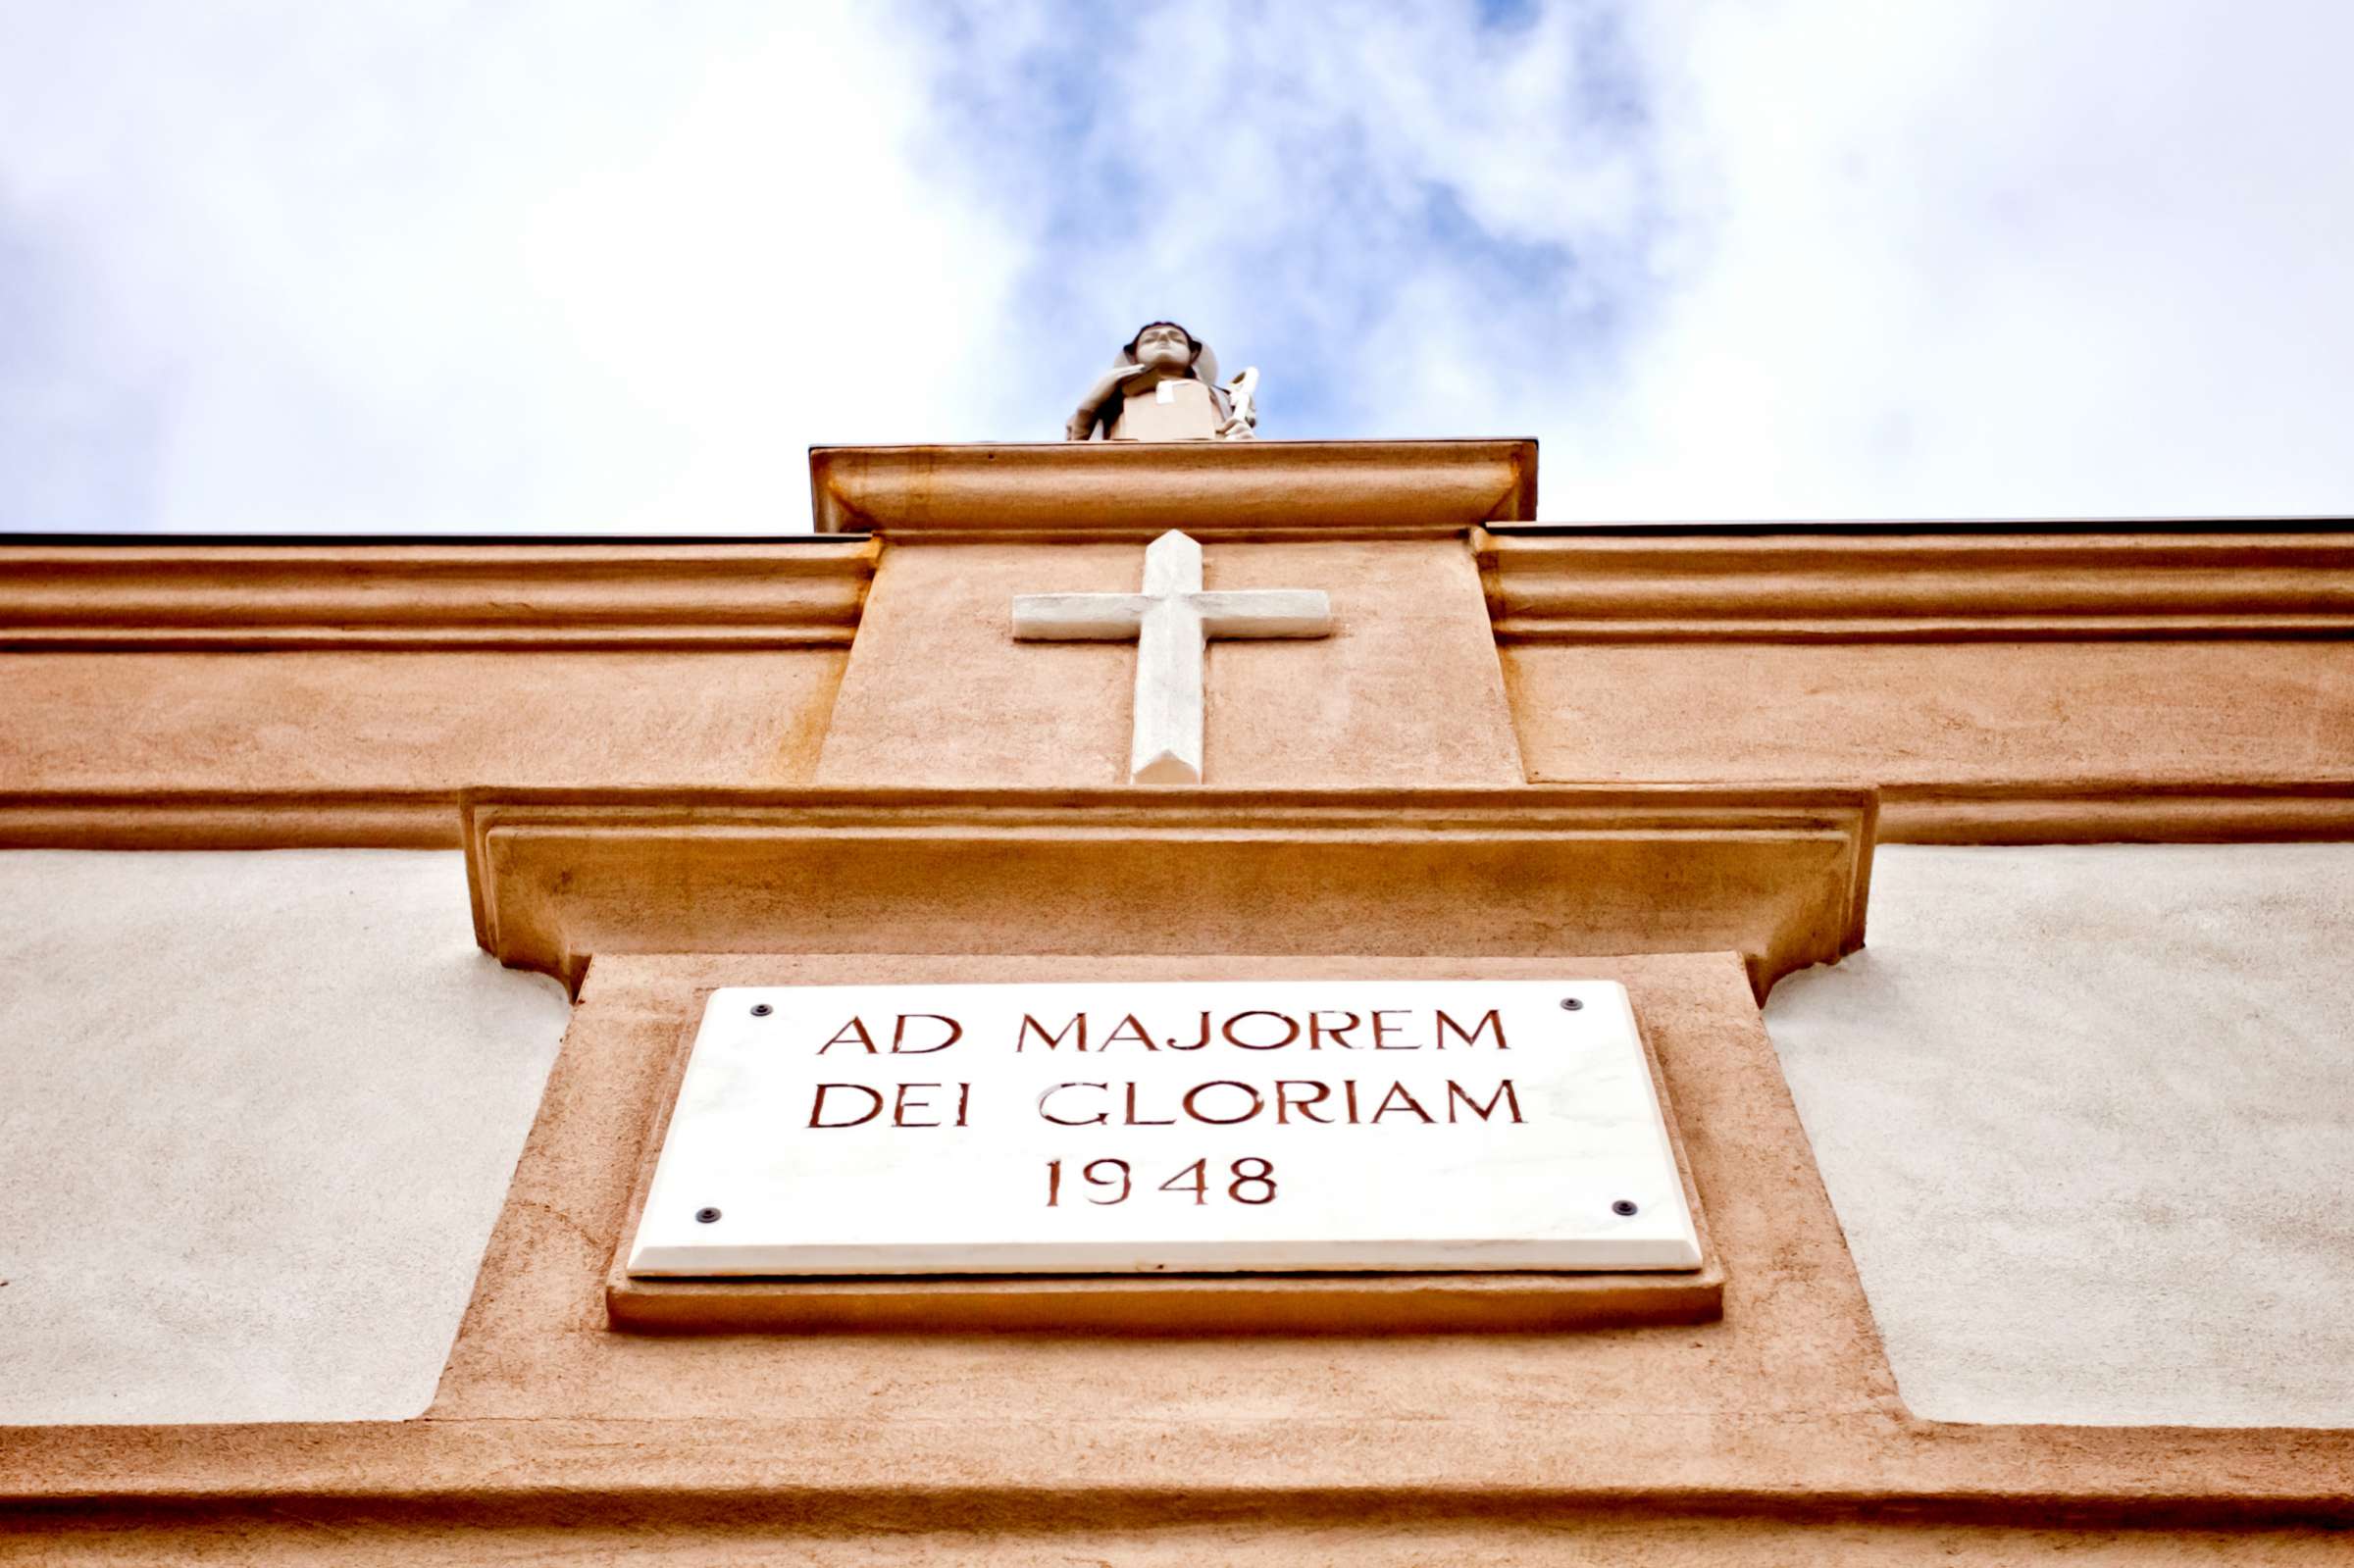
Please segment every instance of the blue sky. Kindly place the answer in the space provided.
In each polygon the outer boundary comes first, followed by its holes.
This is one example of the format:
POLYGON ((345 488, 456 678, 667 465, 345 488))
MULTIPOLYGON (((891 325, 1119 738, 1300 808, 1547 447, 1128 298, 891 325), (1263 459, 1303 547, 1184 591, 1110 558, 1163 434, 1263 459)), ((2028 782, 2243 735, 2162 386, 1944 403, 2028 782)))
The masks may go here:
POLYGON ((814 442, 1051 438, 1076 392, 1142 320, 1174 316, 1261 376, 1266 436, 1530 434, 1544 441, 1542 512, 1558 520, 2354 513, 2354 107, 2339 78, 2354 50, 2354 9, 2328 0, 1682 0, 1368 5, 619 5, 581 0, 297 4, 0 0, 0 528, 42 531, 779 531, 806 526, 805 447, 814 442))

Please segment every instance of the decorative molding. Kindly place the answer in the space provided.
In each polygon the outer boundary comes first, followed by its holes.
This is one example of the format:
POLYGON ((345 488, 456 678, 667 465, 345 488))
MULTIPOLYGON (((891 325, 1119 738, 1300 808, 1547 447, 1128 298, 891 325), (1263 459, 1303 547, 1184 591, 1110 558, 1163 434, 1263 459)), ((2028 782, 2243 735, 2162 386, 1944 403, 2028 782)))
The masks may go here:
POLYGON ((620 544, 122 543, 0 545, 0 650, 256 650, 316 648, 600 650, 663 650, 847 645, 855 632, 876 555, 872 541, 846 538, 775 543, 620 544))
POLYGON ((1676 1274, 1375 1274, 1312 1276, 949 1277, 920 1280, 867 1279, 713 1281, 632 1279, 616 1267, 607 1280, 607 1310, 614 1328, 648 1334, 822 1333, 1135 1335, 1336 1335, 1549 1332, 1713 1322, 1722 1316, 1723 1268, 1713 1260, 1699 1270, 1676 1274))
MULTIPOLYGON (((1877 843, 2004 844, 2128 842, 2278 842, 2354 840, 2354 778, 2261 784, 2165 784, 2133 780, 2064 780, 1981 784, 1955 783, 1886 784, 1877 789, 1877 843)), ((313 847, 454 849, 467 846, 459 790, 239 790, 19 791, 0 794, 0 849, 236 849, 313 847)), ((1590 793, 1648 787, 1540 784, 1542 792, 1575 789, 1590 793)), ((1751 795, 1743 785, 1722 784, 1706 791, 1734 801, 1751 795)), ((477 791, 478 801, 509 797, 477 791)))
POLYGON ((1535 511, 1537 452, 1533 439, 1430 441, 1070 442, 1046 444, 813 448, 810 457, 813 514, 820 532, 874 531, 891 540, 1148 539, 1173 529, 1206 540, 1454 536, 1484 523, 1526 521, 1535 511))
POLYGON ((1459 955, 1740 951, 1760 995, 1790 969, 1832 961, 1862 945, 1875 805, 1869 790, 1635 785, 1454 791, 470 791, 465 801, 465 842, 478 941, 507 964, 554 974, 576 990, 597 952, 1424 953, 1437 916, 1459 955))
POLYGON ((1483 531, 1474 539, 1499 641, 1669 641, 1688 640, 1879 641, 2354 636, 2354 531, 2039 532, 1924 527, 1915 532, 1824 528, 1781 532, 1628 531, 1518 533, 1483 531))
POLYGON ((456 790, 294 788, 234 790, 62 790, 0 792, 0 849, 49 848, 227 850, 309 847, 455 849, 462 845, 460 795, 456 790))
POLYGON ((2204 784, 2177 785, 2131 780, 2075 780, 1986 784, 1950 784, 1883 785, 1880 790, 1880 842, 1939 844, 2034 844, 2123 842, 2274 842, 2354 840, 2354 776, 2345 779, 2264 784, 2204 784))
MULTIPOLYGON (((230 1548, 255 1564, 315 1562, 329 1534, 344 1561, 444 1562, 455 1539, 524 1561, 645 1558, 649 1534, 722 1563, 753 1536, 773 1560, 871 1564, 878 1540, 968 1565, 1038 1563, 1037 1543, 1063 1538, 1112 1551, 1177 1530, 1180 1554, 1246 1535, 1262 1551, 1224 1562, 1357 1561, 1373 1567, 1479 1556, 1532 1562, 1527 1543, 1565 1543, 1591 1561, 1623 1560, 1639 1526, 1710 1543, 1719 1564, 1824 1561, 1825 1541, 1873 1552, 1883 1563, 1931 1562, 1958 1539, 2024 1561, 2074 1545, 2149 1547, 2142 1561, 2190 1560, 2162 1531, 2206 1532, 2187 1545, 2217 1563, 2324 1566, 2343 1559, 2341 1531, 2354 1524, 2354 1434, 2341 1429, 1939 1425, 1887 1409, 1594 1413, 1530 1394, 1503 1441, 1458 1433, 1440 1416, 1303 1419, 1266 1400, 1220 1419, 1129 1417, 1023 1428, 1016 1408, 929 1423, 891 1407, 869 1422, 778 1415, 759 1422, 674 1414, 163 1425, 17 1426, 0 1451, 0 1506, 30 1560, 188 1562, 230 1548), (1068 1453, 1083 1443, 1087 1474, 1069 1475, 1068 1453)), ((1043 1361, 1076 1378, 1120 1361, 1071 1355, 1043 1361)))

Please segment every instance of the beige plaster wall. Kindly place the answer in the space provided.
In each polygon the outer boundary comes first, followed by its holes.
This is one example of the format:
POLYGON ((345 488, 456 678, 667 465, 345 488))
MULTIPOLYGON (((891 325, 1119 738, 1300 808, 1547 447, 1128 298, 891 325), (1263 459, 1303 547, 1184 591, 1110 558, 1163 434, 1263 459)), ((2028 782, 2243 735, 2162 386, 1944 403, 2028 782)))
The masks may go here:
MULTIPOLYGON (((1867 953, 1785 980, 1768 1003, 1769 1025, 1907 1399, 1922 1415, 1960 1421, 2354 1425, 2354 1229, 2340 1198, 2354 1155, 2353 845, 1880 850, 1867 953)), ((258 854, 0 853, 0 1422, 387 1419, 416 1414, 432 1394, 567 1015, 553 983, 500 970, 472 946, 459 858, 434 853, 286 851, 258 854)))
POLYGON ((53 1423, 390 1419, 416 1415, 432 1396, 569 1012, 553 981, 502 969, 473 943, 462 858, 453 852, 301 851, 247 853, 0 852, 0 1422, 53 1423))
POLYGON ((1866 952, 1784 979, 1766 1015, 1908 1404, 1925 1416, 1970 1422, 2354 1426, 2354 844, 1987 847, 1882 846, 1876 858, 1866 952))

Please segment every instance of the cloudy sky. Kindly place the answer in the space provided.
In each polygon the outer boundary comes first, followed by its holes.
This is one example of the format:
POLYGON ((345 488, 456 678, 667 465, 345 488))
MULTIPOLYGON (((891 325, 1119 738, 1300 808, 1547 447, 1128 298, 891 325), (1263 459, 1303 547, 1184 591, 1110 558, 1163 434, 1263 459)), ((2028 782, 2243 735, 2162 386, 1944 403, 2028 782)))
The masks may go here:
POLYGON ((775 532, 806 527, 810 443, 1053 438, 1076 393, 1142 320, 1170 315, 1262 377, 1264 436, 1537 435, 1547 519, 2354 514, 2354 7, 2339 0, 1582 0, 1553 3, 726 4, 531 0, 0 0, 0 528, 40 531, 775 532))

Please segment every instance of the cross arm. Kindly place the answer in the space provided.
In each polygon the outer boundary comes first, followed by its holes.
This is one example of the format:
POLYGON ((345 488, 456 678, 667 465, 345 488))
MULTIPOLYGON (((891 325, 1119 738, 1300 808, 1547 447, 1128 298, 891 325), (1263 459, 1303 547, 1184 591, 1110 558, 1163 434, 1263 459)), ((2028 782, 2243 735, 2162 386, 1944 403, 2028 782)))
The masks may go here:
POLYGON ((1018 640, 1137 640, 1146 614, 1155 600, 1143 594, 1089 593, 1016 595, 1012 605, 1013 636, 1018 640))
POLYGON ((1191 596, 1203 618, 1204 633, 1210 636, 1288 637, 1322 637, 1331 632, 1331 612, 1328 594, 1322 590, 1250 589, 1200 592, 1191 596))

